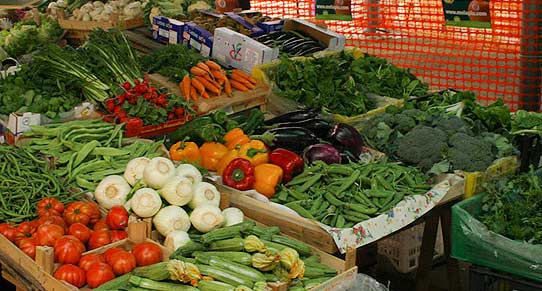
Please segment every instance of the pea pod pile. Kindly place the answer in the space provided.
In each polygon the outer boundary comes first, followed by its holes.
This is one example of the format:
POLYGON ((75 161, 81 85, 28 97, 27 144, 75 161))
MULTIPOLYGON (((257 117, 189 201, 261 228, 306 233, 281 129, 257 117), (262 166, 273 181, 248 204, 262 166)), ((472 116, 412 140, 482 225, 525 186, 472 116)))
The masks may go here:
POLYGON ((109 175, 122 174, 127 164, 133 156, 151 158, 164 155, 158 151, 163 142, 146 143, 136 139, 123 138, 122 124, 116 125, 98 120, 79 120, 60 124, 54 124, 43 126, 32 126, 32 130, 24 134, 25 137, 30 137, 29 141, 20 145, 32 153, 38 153, 55 159, 55 168, 53 172, 56 176, 65 178, 66 182, 73 186, 86 190, 93 191, 98 183, 105 177, 109 175))
POLYGON ((42 198, 49 197, 53 197, 57 198, 63 202, 69 202, 75 198, 66 192, 66 188, 63 182, 50 172, 46 161, 40 160, 30 153, 21 149, 9 146, 2 145, 0 148, 0 193, 2 193, 0 200, 0 221, 19 222, 32 219, 36 216, 36 205, 42 198))
POLYGON ((283 204, 295 211, 303 217, 317 220, 329 226, 340 228, 349 228, 360 222, 388 211, 398 203, 407 195, 425 194, 431 187, 426 183, 426 177, 416 168, 404 166, 386 161, 382 161, 365 164, 335 164, 329 165, 317 160, 312 166, 306 167, 303 173, 297 176, 282 188, 274 197, 272 201, 283 204))

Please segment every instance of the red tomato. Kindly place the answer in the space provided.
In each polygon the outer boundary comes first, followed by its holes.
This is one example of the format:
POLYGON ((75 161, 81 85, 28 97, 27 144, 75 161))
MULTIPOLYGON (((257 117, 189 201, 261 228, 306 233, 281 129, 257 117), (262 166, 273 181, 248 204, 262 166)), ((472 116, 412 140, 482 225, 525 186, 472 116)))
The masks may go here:
POLYGON ((90 219, 89 223, 92 225, 96 223, 100 218, 100 210, 98 204, 97 204, 93 202, 87 202, 88 208, 88 212, 87 212, 90 218, 90 219))
POLYGON ((88 242, 89 249, 95 249, 108 244, 111 243, 111 239, 110 232, 106 230, 97 230, 99 231, 95 231, 92 233, 88 242))
POLYGON ((128 236, 127 232, 123 230, 114 230, 110 231, 111 238, 111 242, 114 242, 122 240, 127 238, 128 236))
POLYGON ((20 232, 17 230, 18 226, 14 224, 4 224, 1 229, 1 234, 6 237, 6 238, 12 242, 14 242, 16 237, 18 236, 20 232))
POLYGON ((88 227, 83 224, 79 223, 75 223, 71 225, 70 226, 67 233, 76 237, 83 243, 87 243, 90 238, 92 232, 88 227))
POLYGON ((114 247, 114 248, 109 249, 103 253, 104 258, 106 263, 110 265, 111 265, 111 260, 113 255, 119 252, 124 252, 126 251, 122 248, 118 247, 114 247))
POLYGON ((107 282, 115 278, 115 275, 112 269, 108 264, 102 263, 97 263, 92 265, 86 273, 87 277, 87 284, 92 288, 96 288, 102 284, 107 282))
POLYGON ((54 246, 56 241, 65 234, 64 230, 65 229, 58 225, 54 224, 46 224, 38 227, 36 234, 36 238, 39 246, 54 246))
POLYGON ((75 265, 70 264, 66 264, 59 267, 55 272, 53 276, 57 279, 65 281, 70 284, 80 288, 84 286, 86 282, 86 275, 84 270, 75 265))
POLYGON ((24 236, 28 238, 33 236, 35 234, 37 227, 37 225, 33 222, 22 222, 17 228, 17 230, 23 234, 24 236))
POLYGON ((111 229, 116 230, 124 229, 128 224, 129 213, 128 212, 123 206, 113 206, 109 211, 106 218, 107 224, 111 229))
POLYGON ((86 249, 82 242, 74 236, 70 235, 66 235, 57 240, 54 246, 55 260, 57 262, 65 264, 77 264, 81 258, 82 254, 86 249))
POLYGON ((93 225, 93 229, 94 231, 101 230, 109 230, 109 226, 107 224, 106 219, 100 219, 93 225))
POLYGON ((37 242, 35 238, 25 238, 21 240, 20 239, 18 247, 19 245, 19 247, 22 251, 33 259, 35 259, 37 242))
POLYGON ((63 214, 64 210, 64 204, 56 198, 48 197, 49 198, 45 198, 38 202, 37 206, 37 210, 38 216, 42 217, 43 216, 60 216, 63 214))
POLYGON ((114 253, 111 257, 110 264, 115 274, 118 276, 131 272, 136 266, 136 260, 133 254, 123 251, 124 252, 120 252, 114 253))
POLYGON ((79 261, 79 262, 78 266, 84 270, 85 272, 89 270, 92 265, 98 263, 105 263, 105 260, 103 255, 102 254, 98 254, 92 253, 94 254, 89 254, 83 255, 79 261))
POLYGON ((40 217, 37 222, 39 224, 37 225, 51 224, 55 224, 60 226, 64 229, 66 229, 66 223, 62 217, 60 216, 42 216, 44 217, 40 217))
POLYGON ((149 242, 144 242, 135 245, 132 249, 132 252, 136 258, 137 266, 145 266, 154 264, 162 261, 162 251, 160 247, 156 244, 149 242))
POLYGON ((90 220, 89 212, 90 214, 92 210, 88 204, 84 202, 79 201, 77 202, 73 202, 68 204, 63 214, 63 216, 67 224, 70 225, 76 223, 81 223, 85 225, 89 225, 90 220))
POLYGON ((9 223, 3 223, 1 224, 0 225, 0 234, 4 235, 4 231, 5 231, 13 225, 9 223))

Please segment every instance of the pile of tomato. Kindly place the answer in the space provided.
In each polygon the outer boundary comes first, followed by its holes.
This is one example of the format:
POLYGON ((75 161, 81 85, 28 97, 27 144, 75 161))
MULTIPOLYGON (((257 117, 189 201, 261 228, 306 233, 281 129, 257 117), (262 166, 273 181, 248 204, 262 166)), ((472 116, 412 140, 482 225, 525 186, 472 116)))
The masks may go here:
POLYGON ((62 265, 54 272, 54 277, 67 282, 79 288, 87 284, 93 289, 117 276, 130 272, 137 266, 144 266, 162 261, 162 252, 160 247, 152 243, 143 243, 134 245, 131 253, 121 248, 111 248, 102 253, 84 253, 124 239, 128 237, 126 230, 128 223, 129 214, 123 206, 116 206, 110 209, 105 218, 101 218, 97 203, 79 201, 70 203, 65 205, 55 198, 45 198, 38 203, 37 210, 38 218, 32 221, 23 222, 19 224, 6 223, 0 224, 0 233, 16 245, 26 254, 34 259, 37 246, 48 246, 54 248, 55 262, 62 265))

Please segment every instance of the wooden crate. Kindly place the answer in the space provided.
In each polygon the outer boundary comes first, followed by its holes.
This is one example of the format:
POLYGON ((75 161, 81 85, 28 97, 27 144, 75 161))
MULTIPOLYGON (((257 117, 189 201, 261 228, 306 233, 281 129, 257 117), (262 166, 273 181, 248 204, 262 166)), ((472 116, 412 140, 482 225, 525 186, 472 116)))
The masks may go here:
MULTIPOLYGON (((267 98, 271 91, 270 87, 262 83, 258 83, 255 89, 247 92, 235 91, 232 93, 232 97, 229 97, 225 94, 207 99, 201 98, 196 102, 195 102, 198 107, 198 114, 204 114, 218 109, 222 109, 232 113, 239 112, 256 107, 258 107, 264 112, 266 108, 267 98)), ((162 87, 166 88, 169 92, 178 96, 182 96, 179 86, 165 77, 159 74, 149 74, 148 77, 150 81, 162 87)))
POLYGON ((58 17, 58 22, 61 28, 67 31, 67 38, 79 39, 83 39, 87 37, 92 30, 100 28, 108 30, 106 29, 116 28, 120 30, 125 30, 140 27, 145 25, 145 21, 143 16, 123 21, 119 20, 118 14, 112 14, 110 21, 89 21, 71 20, 67 18, 64 11, 60 11, 58 17))

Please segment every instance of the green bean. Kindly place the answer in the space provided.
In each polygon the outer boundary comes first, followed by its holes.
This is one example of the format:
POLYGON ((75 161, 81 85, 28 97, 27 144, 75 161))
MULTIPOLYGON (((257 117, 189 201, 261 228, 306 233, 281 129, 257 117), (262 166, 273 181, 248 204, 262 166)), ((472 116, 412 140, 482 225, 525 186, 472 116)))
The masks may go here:
POLYGON ((73 163, 73 167, 77 167, 100 143, 98 141, 94 140, 85 145, 77 154, 75 159, 73 163))

